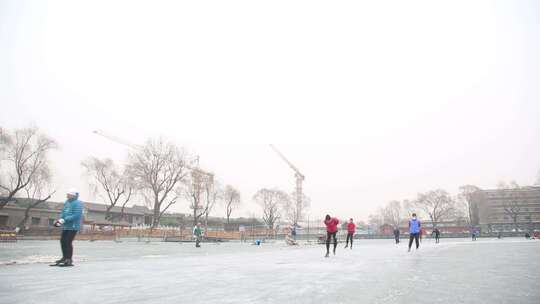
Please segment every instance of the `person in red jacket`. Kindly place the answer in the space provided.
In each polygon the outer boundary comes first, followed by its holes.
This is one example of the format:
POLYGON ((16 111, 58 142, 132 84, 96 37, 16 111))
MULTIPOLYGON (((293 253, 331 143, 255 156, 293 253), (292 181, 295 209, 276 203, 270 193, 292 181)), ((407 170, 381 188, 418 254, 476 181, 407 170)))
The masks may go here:
POLYGON ((349 222, 347 225, 347 233, 346 244, 345 248, 347 248, 350 240, 350 249, 352 250, 353 241, 353 237, 355 232, 356 226, 354 223, 352 217, 349 221, 349 222))
POLYGON ((325 220, 324 222, 327 228, 327 232, 326 247, 327 251, 325 257, 329 257, 330 240, 332 236, 333 237, 334 243, 333 252, 335 256, 337 244, 337 239, 336 237, 338 229, 337 227, 339 223, 339 219, 330 217, 330 215, 326 215, 325 220))

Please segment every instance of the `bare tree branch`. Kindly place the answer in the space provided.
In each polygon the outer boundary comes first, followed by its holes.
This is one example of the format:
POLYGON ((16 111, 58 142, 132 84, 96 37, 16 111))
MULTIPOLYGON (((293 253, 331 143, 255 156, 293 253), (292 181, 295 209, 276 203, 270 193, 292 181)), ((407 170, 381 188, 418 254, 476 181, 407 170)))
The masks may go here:
POLYGON ((206 184, 210 182, 206 180, 208 178, 199 171, 195 170, 191 173, 191 178, 185 181, 185 188, 184 195, 187 200, 190 204, 189 207, 193 213, 193 225, 196 225, 200 220, 207 212, 208 207, 205 203, 206 191, 205 192, 206 184))
POLYGON ((239 191, 232 186, 228 184, 225 188, 223 196, 223 201, 225 205, 226 211, 227 224, 231 223, 230 222, 230 217, 234 209, 238 207, 240 204, 241 200, 241 196, 239 191))
MULTIPOLYGON (((479 188, 473 185, 464 185, 459 188, 460 192, 458 198, 463 202, 462 206, 464 210, 465 216, 467 222, 470 226, 474 226, 478 225, 479 221, 478 216, 478 207, 474 203, 474 196, 477 195, 480 190, 479 188)), ((458 207, 461 205, 457 205, 458 209, 463 209, 458 207)), ((457 211, 461 214, 460 210, 457 211)))
POLYGON ((39 170, 34 177, 30 183, 24 189, 27 195, 28 200, 30 201, 28 206, 26 207, 23 218, 17 226, 18 226, 22 232, 29 217, 30 210, 45 202, 51 198, 57 190, 49 191, 46 190, 50 187, 51 176, 48 168, 44 167, 39 170), (42 194, 45 190, 49 194, 42 198, 42 194))
POLYGON ((405 214, 403 206, 401 202, 397 201, 394 200, 387 203, 387 205, 379 211, 382 213, 381 216, 386 224, 390 224, 394 227, 399 227, 400 224, 403 219, 404 221, 404 214, 405 214))
POLYGON ((441 189, 436 189, 438 190, 429 191, 426 193, 419 193, 417 199, 413 202, 414 206, 415 206, 427 214, 431 220, 435 229, 438 223, 445 219, 449 219, 455 209, 455 202, 452 198, 446 191, 441 189))
MULTIPOLYGON (((111 210, 114 208, 122 197, 124 198, 124 202, 123 207, 127 204, 133 191, 133 185, 127 174, 120 174, 116 164, 110 159, 99 159, 95 157, 89 157, 80 164, 85 168, 86 175, 89 179, 90 188, 107 202, 107 204, 105 219, 112 220, 111 210)), ((123 211, 121 216, 123 217, 123 211)), ((123 171, 126 172, 125 168, 123 171)))
POLYGON ((211 212, 218 201, 223 199, 223 191, 221 188, 219 183, 213 178, 206 178, 204 182, 205 201, 204 212, 205 224, 204 222, 205 227, 208 227, 208 218, 211 212))
POLYGON ((175 145, 162 139, 148 140, 146 144, 138 151, 129 154, 128 174, 146 199, 153 209, 153 214, 152 227, 157 227, 162 214, 162 205, 165 205, 165 210, 175 203, 179 192, 188 173, 185 160, 185 153, 175 145), (172 193, 176 195, 171 198, 172 193))
POLYGON ((521 191, 519 191, 520 187, 515 181, 511 181, 508 185, 503 182, 499 182, 499 195, 502 197, 507 197, 505 200, 504 198, 502 206, 504 211, 512 220, 514 228, 514 232, 518 230, 518 218, 523 209, 522 207, 521 200, 523 199, 523 195, 521 191), (501 187, 504 185, 506 187, 501 187))
MULTIPOLYGON (((310 205, 311 199, 304 194, 302 194, 302 200, 299 202, 291 199, 286 201, 283 206, 283 209, 286 220, 293 226, 299 226, 298 223, 304 219, 305 212, 310 205)), ((294 198, 297 197, 296 192, 293 192, 290 197, 294 198)))
POLYGON ((275 223, 279 220, 281 216, 281 212, 280 207, 286 204, 290 199, 288 195, 284 192, 280 190, 276 189, 270 189, 262 188, 253 196, 253 200, 263 209, 263 222, 267 225, 269 229, 274 229, 275 223))
POLYGON ((0 136, 1 145, 0 152, 0 210, 21 191, 40 178, 39 175, 48 170, 48 161, 47 157, 49 152, 58 147, 55 141, 44 134, 40 133, 38 128, 32 126, 31 128, 17 129, 9 133, 3 130, 0 136))

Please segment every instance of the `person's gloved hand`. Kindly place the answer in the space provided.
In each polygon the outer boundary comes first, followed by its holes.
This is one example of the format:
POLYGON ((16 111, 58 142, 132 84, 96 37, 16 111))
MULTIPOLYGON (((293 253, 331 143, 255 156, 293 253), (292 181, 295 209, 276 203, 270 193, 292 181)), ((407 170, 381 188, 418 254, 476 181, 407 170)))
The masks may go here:
POLYGON ((59 219, 55 221, 54 224, 55 227, 59 227, 63 225, 65 221, 64 219, 59 219))

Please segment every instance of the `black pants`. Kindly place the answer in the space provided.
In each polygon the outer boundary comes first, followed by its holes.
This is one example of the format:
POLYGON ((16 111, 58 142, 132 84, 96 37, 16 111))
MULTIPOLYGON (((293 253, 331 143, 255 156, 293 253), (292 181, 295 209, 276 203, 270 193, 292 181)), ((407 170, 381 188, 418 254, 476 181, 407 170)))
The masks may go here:
POLYGON ((439 238, 440 238, 437 234, 435 237, 436 243, 439 243, 439 238))
POLYGON ((334 243, 334 252, 335 252, 337 245, 337 240, 336 236, 337 232, 332 232, 334 233, 328 232, 327 233, 326 245, 327 253, 329 252, 330 242, 331 237, 333 237, 334 243))
POLYGON ((398 244, 400 240, 399 239, 399 234, 396 234, 395 237, 395 243, 398 244))
POLYGON ((412 233, 410 234, 409 245, 409 249, 411 248, 413 241, 414 238, 416 245, 416 249, 420 248, 419 247, 419 233, 412 233))
POLYGON ((349 243, 349 239, 351 244, 352 245, 350 245, 352 249, 353 241, 353 239, 354 233, 350 233, 350 231, 347 235, 346 240, 346 245, 347 247, 349 243))
POLYGON ((74 230, 63 230, 62 233, 60 243, 61 243, 62 255, 63 259, 72 259, 73 251, 73 247, 72 243, 78 231, 74 230))

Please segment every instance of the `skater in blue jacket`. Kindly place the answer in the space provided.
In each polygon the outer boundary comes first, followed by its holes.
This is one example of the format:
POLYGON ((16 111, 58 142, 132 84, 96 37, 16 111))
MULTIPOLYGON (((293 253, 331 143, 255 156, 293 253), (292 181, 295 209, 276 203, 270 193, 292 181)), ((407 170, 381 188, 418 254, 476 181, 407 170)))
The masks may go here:
POLYGON ((72 258, 73 252, 73 241, 77 232, 81 229, 83 205, 78 199, 79 195, 78 191, 71 189, 67 194, 67 199, 65 202, 59 219, 55 221, 54 225, 57 227, 62 227, 62 233, 60 242, 61 244, 62 258, 56 261, 52 266, 73 266, 72 258))

